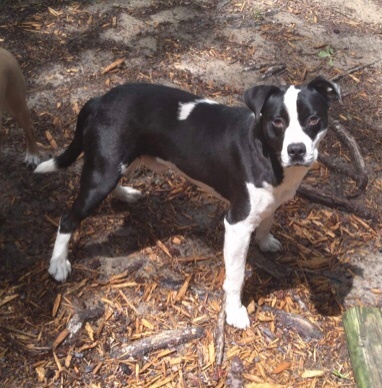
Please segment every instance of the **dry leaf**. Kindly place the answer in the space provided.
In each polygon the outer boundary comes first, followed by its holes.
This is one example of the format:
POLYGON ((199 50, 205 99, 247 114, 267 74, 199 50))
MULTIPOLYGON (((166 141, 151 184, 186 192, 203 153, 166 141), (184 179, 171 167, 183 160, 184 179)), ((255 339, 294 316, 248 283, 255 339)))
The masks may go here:
POLYGON ((310 378, 319 377, 323 376, 325 372, 322 370, 305 370, 301 375, 302 378, 310 378))

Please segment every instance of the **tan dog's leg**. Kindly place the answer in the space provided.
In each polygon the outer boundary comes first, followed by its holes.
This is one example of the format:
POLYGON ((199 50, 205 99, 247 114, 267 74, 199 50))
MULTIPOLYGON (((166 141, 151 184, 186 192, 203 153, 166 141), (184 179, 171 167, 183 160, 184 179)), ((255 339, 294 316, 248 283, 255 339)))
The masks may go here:
POLYGON ((24 130, 26 142, 27 147, 26 156, 24 160, 26 164, 31 166, 35 166, 39 164, 39 160, 38 151, 34 134, 33 129, 30 113, 28 109, 26 101, 25 96, 22 89, 15 89, 7 96, 6 103, 7 107, 6 108, 9 113, 15 120, 20 128, 24 130))
POLYGON ((31 116, 26 104, 25 98, 22 106, 21 104, 21 109, 19 109, 18 113, 15 117, 17 124, 24 130, 26 141, 27 148, 26 155, 24 162, 28 165, 33 166, 33 167, 38 165, 40 160, 38 155, 38 151, 32 123, 31 116))
POLYGON ((38 151, 34 134, 30 113, 27 106, 26 97, 26 90, 25 81, 19 65, 17 61, 12 54, 5 50, 0 48, 0 111, 3 109, 9 113, 15 120, 20 127, 24 130, 26 140, 27 150, 25 159, 25 163, 32 166, 36 166, 39 162, 38 151))

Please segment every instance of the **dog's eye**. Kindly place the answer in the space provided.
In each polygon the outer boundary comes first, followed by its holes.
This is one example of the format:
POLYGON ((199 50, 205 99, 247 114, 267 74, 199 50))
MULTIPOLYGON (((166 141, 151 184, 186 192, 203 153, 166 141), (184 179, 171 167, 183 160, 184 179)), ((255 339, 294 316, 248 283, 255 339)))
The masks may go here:
POLYGON ((279 128, 283 128, 284 127, 284 123, 282 119, 278 118, 274 120, 273 119, 272 123, 275 127, 279 128))
POLYGON ((320 120, 318 117, 313 116, 309 118, 308 123, 309 126, 314 126, 318 124, 320 120))

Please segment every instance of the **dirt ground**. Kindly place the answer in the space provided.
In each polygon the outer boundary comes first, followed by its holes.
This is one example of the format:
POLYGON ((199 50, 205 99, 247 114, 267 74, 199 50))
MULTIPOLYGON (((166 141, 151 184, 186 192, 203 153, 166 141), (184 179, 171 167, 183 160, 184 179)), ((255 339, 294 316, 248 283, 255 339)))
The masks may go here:
MULTIPOLYGON (((243 332, 226 326, 224 356, 221 365, 216 364, 217 347, 215 332, 221 302, 224 271, 222 256, 224 206, 172 172, 159 176, 145 170, 137 172, 129 184, 145 193, 139 202, 131 206, 110 198, 82 224, 69 246, 73 272, 67 283, 57 284, 46 271, 60 216, 76 195, 82 162, 55 175, 36 176, 22 164, 24 148, 23 133, 8 116, 4 118, 0 171, 0 386, 179 387, 320 387, 355 386, 342 325, 342 313, 353 305, 381 306, 382 284, 381 216, 382 190, 382 77, 381 56, 382 0, 291 1, 281 0, 243 1, 222 0, 166 1, 155 0, 106 1, 6 1, 0 2, 0 43, 18 58, 28 83, 28 99, 43 160, 57 154, 71 142, 77 113, 86 100, 128 80, 173 85, 231 105, 242 104, 243 90, 259 83, 285 84, 306 82, 319 74, 339 80, 344 103, 334 103, 330 112, 357 140, 366 164, 369 180, 366 191, 351 201, 351 211, 321 205, 299 196, 279 209, 273 231, 283 245, 282 253, 262 255, 254 244, 250 248, 244 297, 251 319, 251 327, 243 332), (126 346, 160 335, 162 343, 125 360, 126 346), (181 330, 181 343, 175 343, 175 330, 181 330), (186 335, 189 328, 198 333, 192 338, 186 335), (169 346, 162 338, 170 333, 169 346)), ((354 182, 340 172, 318 163, 305 180, 313 189, 341 199, 356 190, 354 182)), ((347 148, 333 133, 329 133, 322 147, 323 155, 352 166, 347 148)))

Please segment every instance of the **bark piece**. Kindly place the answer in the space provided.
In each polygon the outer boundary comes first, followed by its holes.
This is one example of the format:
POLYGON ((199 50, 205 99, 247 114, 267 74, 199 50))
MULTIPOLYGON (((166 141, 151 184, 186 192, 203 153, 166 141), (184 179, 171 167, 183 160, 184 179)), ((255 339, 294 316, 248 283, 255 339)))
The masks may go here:
POLYGON ((304 317, 298 314, 292 313, 288 313, 284 311, 266 306, 264 306, 263 309, 265 311, 270 311, 275 314, 278 319, 282 325, 289 329, 296 332, 303 340, 308 341, 312 339, 319 340, 323 339, 323 334, 321 330, 304 317))
POLYGON ((194 327, 172 330, 167 331, 135 341, 125 346, 113 350, 110 357, 122 360, 141 357, 146 354, 160 349, 177 346, 195 339, 201 338, 204 334, 204 329, 201 327, 194 327))

